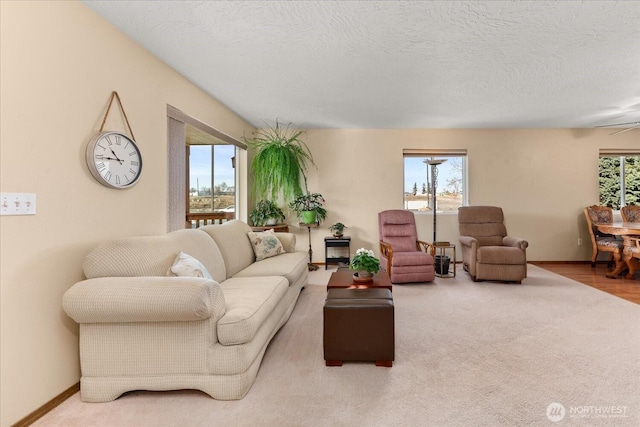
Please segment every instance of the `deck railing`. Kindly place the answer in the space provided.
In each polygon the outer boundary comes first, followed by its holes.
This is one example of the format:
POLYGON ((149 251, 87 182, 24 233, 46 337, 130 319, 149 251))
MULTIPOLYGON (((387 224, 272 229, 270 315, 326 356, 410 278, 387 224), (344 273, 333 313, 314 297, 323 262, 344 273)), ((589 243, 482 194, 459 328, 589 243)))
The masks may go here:
POLYGON ((198 228, 206 225, 215 224, 221 224, 227 221, 235 218, 235 212, 211 212, 209 213, 186 213, 186 219, 185 228, 198 228))

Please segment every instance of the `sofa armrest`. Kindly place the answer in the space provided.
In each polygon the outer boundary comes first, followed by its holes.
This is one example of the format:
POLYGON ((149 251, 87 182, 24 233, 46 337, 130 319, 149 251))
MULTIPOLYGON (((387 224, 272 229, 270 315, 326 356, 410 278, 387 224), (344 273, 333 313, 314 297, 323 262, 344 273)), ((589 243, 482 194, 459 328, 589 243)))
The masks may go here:
POLYGON ((418 250, 426 253, 430 255, 435 256, 435 246, 427 242, 421 240, 417 240, 416 242, 418 250))
POLYGON ((473 247, 475 243, 476 247, 477 247, 478 241, 477 239, 471 236, 459 236, 459 241, 463 246, 472 247, 473 247))
POLYGON ((106 277, 85 280, 77 283, 66 292, 63 298, 63 308, 68 315, 78 323, 162 322, 167 321, 198 321, 211 318, 215 321, 225 314, 225 300, 221 287, 216 281, 192 277, 106 277))
POLYGON ((276 236, 283 246, 284 250, 288 253, 296 252, 296 238, 295 234, 287 232, 275 232, 276 236))
POLYGON ((506 246, 517 247, 521 249, 522 250, 526 250, 528 246, 528 242, 525 240, 518 238, 507 236, 503 238, 503 244, 506 246))
POLYGON ((476 273, 476 266, 477 252, 479 245, 479 243, 477 239, 471 236, 459 236, 459 241, 461 245, 461 249, 462 257, 463 268, 469 272, 472 277, 475 277, 476 273))
POLYGON ((392 246, 388 243, 381 240, 379 241, 381 257, 382 255, 387 260, 385 268, 385 270, 390 277, 391 275, 391 268, 393 255, 393 251, 392 246))

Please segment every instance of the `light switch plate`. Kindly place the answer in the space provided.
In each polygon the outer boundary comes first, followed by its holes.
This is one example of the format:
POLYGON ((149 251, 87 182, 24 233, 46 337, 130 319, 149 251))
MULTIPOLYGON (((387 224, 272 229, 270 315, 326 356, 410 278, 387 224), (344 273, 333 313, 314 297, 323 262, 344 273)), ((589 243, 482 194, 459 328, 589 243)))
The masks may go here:
POLYGON ((0 193, 0 215, 36 215, 36 193, 0 193))

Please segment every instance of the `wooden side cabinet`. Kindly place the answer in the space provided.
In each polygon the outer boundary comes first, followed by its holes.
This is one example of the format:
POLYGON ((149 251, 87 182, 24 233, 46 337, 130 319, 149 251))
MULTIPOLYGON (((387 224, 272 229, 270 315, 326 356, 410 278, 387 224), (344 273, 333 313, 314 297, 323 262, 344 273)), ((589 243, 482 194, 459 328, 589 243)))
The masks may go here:
POLYGON ((350 264, 350 236, 343 236, 341 237, 325 237, 325 269, 327 269, 329 264, 338 264, 343 263, 350 264), (331 247, 331 255, 329 253, 331 247))

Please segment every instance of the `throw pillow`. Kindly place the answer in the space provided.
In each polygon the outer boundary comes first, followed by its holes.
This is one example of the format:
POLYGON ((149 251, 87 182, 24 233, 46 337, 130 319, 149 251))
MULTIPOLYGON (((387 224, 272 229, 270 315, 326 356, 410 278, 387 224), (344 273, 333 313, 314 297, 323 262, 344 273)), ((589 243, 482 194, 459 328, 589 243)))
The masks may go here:
POLYGON ((272 229, 262 232, 247 232, 256 256, 256 261, 258 261, 281 254, 286 252, 283 247, 283 246, 275 234, 275 233, 272 229))
POLYGON ((203 264, 193 257, 183 252, 180 252, 174 261, 174 262, 167 273, 167 276, 176 276, 199 277, 208 279, 212 279, 212 277, 203 264))

